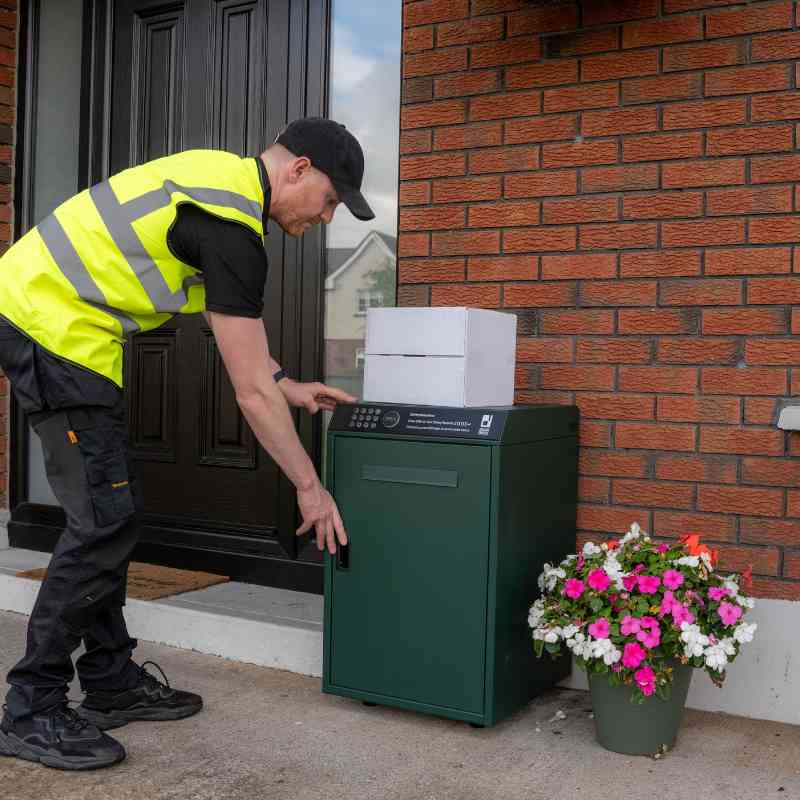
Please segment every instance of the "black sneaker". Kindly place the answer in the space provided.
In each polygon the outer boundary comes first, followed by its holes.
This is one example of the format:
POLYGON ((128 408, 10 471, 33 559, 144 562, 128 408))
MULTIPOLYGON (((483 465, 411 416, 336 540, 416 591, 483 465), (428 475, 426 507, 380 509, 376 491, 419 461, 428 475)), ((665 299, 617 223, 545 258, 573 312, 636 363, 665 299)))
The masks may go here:
POLYGON ((6 710, 0 725, 0 755, 13 756, 62 770, 87 770, 108 767, 123 760, 126 755, 123 745, 82 718, 64 703, 47 710, 17 719, 12 719, 6 710))
POLYGON ((160 667, 152 661, 143 663, 139 668, 139 684, 133 688, 117 691, 89 690, 83 702, 78 708, 78 713, 98 728, 104 730, 120 727, 134 720, 160 721, 181 719, 195 714, 202 709, 203 701, 199 695, 171 688, 167 679, 160 667), (148 663, 156 667, 164 679, 163 683, 144 668, 148 663))

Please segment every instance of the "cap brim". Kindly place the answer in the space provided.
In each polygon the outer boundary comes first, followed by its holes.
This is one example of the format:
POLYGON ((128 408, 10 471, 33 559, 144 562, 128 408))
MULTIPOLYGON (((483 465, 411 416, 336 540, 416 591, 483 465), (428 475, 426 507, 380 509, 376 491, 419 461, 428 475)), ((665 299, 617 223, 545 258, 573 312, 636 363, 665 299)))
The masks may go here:
POLYGON ((375 215, 360 191, 354 188, 334 183, 339 198, 356 218, 363 221, 374 219, 375 215))

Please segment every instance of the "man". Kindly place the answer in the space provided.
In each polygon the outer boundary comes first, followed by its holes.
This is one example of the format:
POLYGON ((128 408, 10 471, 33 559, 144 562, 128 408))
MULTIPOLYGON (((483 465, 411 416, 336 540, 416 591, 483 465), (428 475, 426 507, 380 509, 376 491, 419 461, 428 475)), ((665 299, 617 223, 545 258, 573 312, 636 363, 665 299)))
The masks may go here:
POLYGON ((375 216, 360 192, 364 163, 361 146, 342 125, 315 117, 292 123, 258 159, 217 151, 187 151, 126 170, 66 201, 15 244, 0 260, 0 363, 41 441, 48 480, 66 515, 66 527, 59 538, 29 621, 26 654, 8 674, 9 690, 0 729, 0 753, 64 769, 86 769, 112 765, 126 757, 122 745, 103 731, 132 721, 177 719, 199 712, 203 700, 197 695, 173 689, 130 659, 137 642, 128 635, 123 616, 128 564, 137 539, 136 516, 143 504, 128 458, 122 387, 122 342, 127 335, 158 327, 176 313, 205 313, 243 413, 259 441, 296 487, 302 521, 298 536, 314 528, 318 548, 333 551, 348 540, 336 504, 322 485, 296 433, 288 405, 304 407, 312 413, 356 398, 324 384, 292 382, 271 357, 261 315, 267 266, 263 243, 269 218, 295 238, 322 221, 329 223, 340 201, 359 219, 375 216), (74 674, 71 656, 82 640, 87 650, 75 664, 85 697, 77 712, 66 703, 68 685, 74 674))

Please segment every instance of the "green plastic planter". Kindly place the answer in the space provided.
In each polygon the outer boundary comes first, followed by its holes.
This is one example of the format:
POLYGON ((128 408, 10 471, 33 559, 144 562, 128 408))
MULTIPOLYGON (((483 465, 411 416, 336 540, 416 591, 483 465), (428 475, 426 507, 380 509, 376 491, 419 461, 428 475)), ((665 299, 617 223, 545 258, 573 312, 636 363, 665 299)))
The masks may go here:
POLYGON ((641 705, 630 701, 632 689, 629 685, 610 686, 607 674, 590 673, 589 678, 597 741, 606 749, 623 754, 652 756, 674 746, 683 715, 692 675, 693 667, 676 663, 674 670, 673 684, 670 698, 665 701, 654 695, 645 699, 641 705))

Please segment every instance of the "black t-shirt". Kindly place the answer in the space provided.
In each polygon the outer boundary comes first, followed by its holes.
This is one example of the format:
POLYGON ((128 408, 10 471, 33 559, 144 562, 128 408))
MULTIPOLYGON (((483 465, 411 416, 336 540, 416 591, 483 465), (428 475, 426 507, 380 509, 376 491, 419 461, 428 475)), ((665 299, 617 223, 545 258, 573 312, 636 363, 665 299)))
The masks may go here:
MULTIPOLYGON (((178 206, 176 219, 168 236, 168 245, 182 261, 202 271, 205 285, 207 310, 230 315, 254 318, 260 317, 263 310, 263 295, 268 266, 262 238, 243 224, 219 218, 190 203, 185 203, 178 206)), ((263 162, 257 158, 264 195, 263 221, 265 233, 271 196, 271 188, 263 162)))

